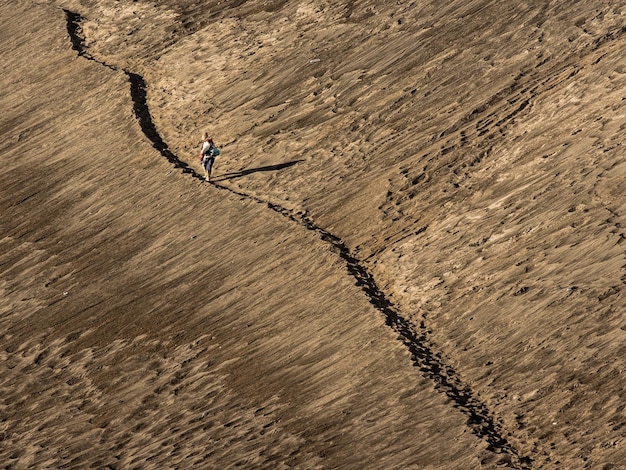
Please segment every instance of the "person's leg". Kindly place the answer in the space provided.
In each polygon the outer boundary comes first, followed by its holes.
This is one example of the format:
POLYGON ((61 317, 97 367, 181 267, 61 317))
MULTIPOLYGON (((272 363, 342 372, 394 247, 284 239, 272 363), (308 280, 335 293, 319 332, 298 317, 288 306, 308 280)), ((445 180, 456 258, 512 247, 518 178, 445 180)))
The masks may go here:
POLYGON ((214 158, 212 157, 210 157, 207 162, 207 172, 208 176, 207 177, 207 181, 210 181, 212 168, 214 162, 214 158))
POLYGON ((211 162, 210 164, 210 159, 206 159, 204 162, 203 166, 204 170, 204 177, 205 181, 209 181, 210 177, 210 168, 211 162))

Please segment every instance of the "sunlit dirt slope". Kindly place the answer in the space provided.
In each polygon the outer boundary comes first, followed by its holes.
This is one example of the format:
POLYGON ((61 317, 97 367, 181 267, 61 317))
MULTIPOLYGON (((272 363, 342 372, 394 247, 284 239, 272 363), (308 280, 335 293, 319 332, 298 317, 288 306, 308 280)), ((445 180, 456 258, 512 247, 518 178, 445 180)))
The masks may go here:
POLYGON ((20 0, 0 2, 0 146, 3 171, 0 182, 0 461, 9 468, 412 468, 621 468, 625 466, 625 250, 626 4, 607 1, 245 1, 20 0), (203 131, 209 131, 221 149, 212 183, 202 183, 197 155, 203 131))

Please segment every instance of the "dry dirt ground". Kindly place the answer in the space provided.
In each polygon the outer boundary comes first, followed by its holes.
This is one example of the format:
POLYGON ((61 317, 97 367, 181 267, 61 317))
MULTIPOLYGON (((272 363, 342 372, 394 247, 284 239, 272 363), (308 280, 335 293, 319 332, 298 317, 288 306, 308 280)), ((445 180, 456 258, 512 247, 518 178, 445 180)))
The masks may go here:
POLYGON ((476 468, 595 469, 626 468, 626 242, 626 2, 603 0, 290 1, 286 0, 1 0, 0 9, 0 461, 4 468, 145 468, 472 469, 476 468), (202 131, 209 131, 222 150, 212 183, 202 182, 197 156, 202 131))

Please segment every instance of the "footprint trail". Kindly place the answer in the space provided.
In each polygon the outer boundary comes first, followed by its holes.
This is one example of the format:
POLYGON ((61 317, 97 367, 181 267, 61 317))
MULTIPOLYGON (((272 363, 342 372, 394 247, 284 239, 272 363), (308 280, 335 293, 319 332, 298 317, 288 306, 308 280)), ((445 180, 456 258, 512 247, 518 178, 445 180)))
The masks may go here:
MULTIPOLYGON (((413 363, 423 375, 435 384, 435 388, 446 395, 452 402, 454 406, 467 416, 467 425, 473 434, 487 442, 489 451, 502 455, 502 463, 513 469, 531 469, 533 460, 528 456, 524 456, 509 442, 501 425, 487 406, 472 390, 469 384, 464 383, 459 374, 451 365, 447 364, 444 357, 434 349, 428 337, 428 329, 422 321, 418 326, 404 318, 398 309, 378 286, 373 276, 361 261, 352 254, 343 240, 315 223, 306 213, 289 209, 255 195, 236 190, 212 181, 213 187, 256 202, 285 217, 300 226, 317 233, 321 240, 329 244, 344 262, 348 272, 355 280, 374 307, 383 315, 386 325, 398 334, 398 338, 410 352, 413 363)), ((203 182, 203 177, 171 151, 160 135, 153 121, 147 101, 146 82, 142 76, 124 69, 120 69, 94 57, 85 50, 81 26, 82 18, 80 14, 64 9, 66 17, 68 34, 73 48, 79 56, 98 63, 112 70, 126 73, 130 84, 130 93, 134 112, 142 131, 157 151, 175 167, 186 174, 203 182)))

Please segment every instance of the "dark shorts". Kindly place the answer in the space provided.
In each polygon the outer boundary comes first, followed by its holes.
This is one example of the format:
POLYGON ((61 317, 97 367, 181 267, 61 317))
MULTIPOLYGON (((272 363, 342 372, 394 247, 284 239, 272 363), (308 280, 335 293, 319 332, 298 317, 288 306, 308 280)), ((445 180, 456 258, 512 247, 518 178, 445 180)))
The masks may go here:
POLYGON ((215 158, 210 156, 204 156, 203 159, 203 165, 205 169, 207 172, 211 172, 211 171, 215 158))

